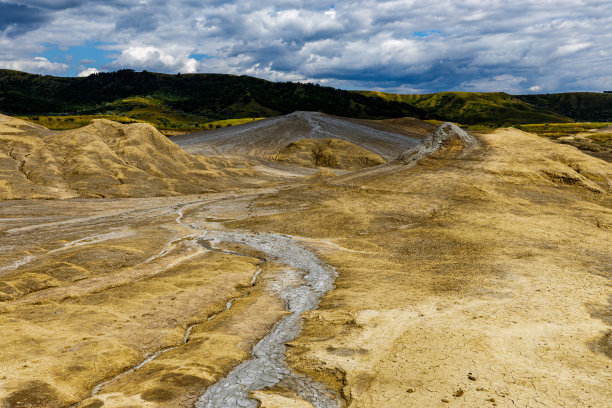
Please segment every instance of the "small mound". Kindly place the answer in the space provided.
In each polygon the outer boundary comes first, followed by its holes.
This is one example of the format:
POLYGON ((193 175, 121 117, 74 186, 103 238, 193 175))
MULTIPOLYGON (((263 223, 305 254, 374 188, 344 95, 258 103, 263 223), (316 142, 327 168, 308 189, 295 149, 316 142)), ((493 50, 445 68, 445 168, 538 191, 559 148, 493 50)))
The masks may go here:
POLYGON ((596 130, 595 129, 594 133, 612 133, 612 124, 609 124, 604 127, 596 130))
POLYGON ((381 156, 353 143, 339 139, 332 138, 330 139, 304 139, 291 143, 282 149, 277 155, 272 158, 276 161, 292 163, 307 167, 325 167, 350 170, 356 170, 380 165, 386 162, 381 156))
POLYGON ((407 117, 401 118, 385 119, 379 120, 357 119, 352 118, 347 120, 368 126, 378 130, 404 135, 408 137, 421 140, 428 136, 431 132, 435 130, 437 126, 415 118, 407 117))
POLYGON ((403 153, 395 160, 394 164, 401 164, 406 165, 413 164, 426 157, 435 157, 439 156, 450 157, 466 153, 478 147, 480 144, 477 139, 453 123, 447 122, 440 125, 437 129, 424 139, 422 143, 403 153))

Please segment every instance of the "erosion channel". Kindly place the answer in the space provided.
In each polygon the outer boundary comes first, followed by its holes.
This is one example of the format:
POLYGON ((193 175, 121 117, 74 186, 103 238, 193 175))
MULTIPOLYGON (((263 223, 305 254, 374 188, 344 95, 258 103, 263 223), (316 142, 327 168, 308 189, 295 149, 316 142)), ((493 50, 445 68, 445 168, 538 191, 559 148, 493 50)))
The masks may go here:
MULTIPOLYGON (((316 407, 333 408, 341 406, 334 392, 305 375, 291 371, 285 361, 285 343, 292 341, 301 331, 303 312, 317 308, 320 298, 332 289, 336 274, 335 270, 321 261, 311 252, 303 248, 294 238, 280 234, 264 233, 257 234, 244 231, 225 231, 221 221, 213 218, 199 218, 201 206, 210 202, 192 201, 167 209, 176 214, 175 223, 190 230, 187 235, 182 235, 167 242, 162 250, 145 261, 149 263, 166 256, 181 246, 188 248, 195 254, 208 251, 243 257, 254 257, 235 250, 224 249, 224 244, 237 244, 248 247, 261 253, 258 266, 250 281, 252 287, 258 283, 258 277, 267 262, 272 262, 281 265, 283 271, 266 283, 268 289, 281 299, 288 314, 274 326, 272 330, 253 347, 251 358, 237 366, 224 378, 209 387, 196 404, 197 407, 258 407, 258 401, 249 398, 249 392, 276 386, 280 386, 293 392, 316 407), (196 217, 187 217, 187 211, 196 217)), ((90 394, 92 398, 118 380, 140 370, 168 352, 179 348, 189 342, 192 329, 204 322, 200 321, 187 326, 182 344, 164 347, 137 364, 115 376, 97 384, 90 394)), ((225 309, 210 315, 203 321, 212 321, 225 312, 231 310, 235 301, 248 296, 251 291, 246 289, 242 294, 227 301, 225 309)), ((174 267, 171 262, 167 267, 174 267)), ((82 402, 73 406, 81 406, 82 402)))
MULTIPOLYGON (((323 295, 333 289, 333 282, 336 276, 335 270, 321 261, 311 252, 301 247, 292 237, 276 234, 254 234, 246 232, 211 230, 218 223, 207 223, 203 233, 196 242, 209 250, 238 254, 216 248, 219 242, 236 242, 262 252, 267 256, 261 259, 262 263, 269 259, 291 267, 287 269, 285 275, 273 283, 272 288, 284 302, 286 310, 291 313, 284 318, 254 347, 251 359, 240 364, 223 379, 207 389, 196 404, 197 408, 234 407, 257 408, 258 402, 248 397, 249 392, 279 385, 296 393, 317 408, 335 408, 340 406, 335 395, 323 385, 302 374, 291 371, 284 360, 285 344, 295 338, 301 330, 303 312, 315 309, 323 295)), ((184 221, 183 208, 179 208, 177 222, 195 229, 203 230, 202 227, 184 221)), ((252 285, 255 281, 260 268, 253 278, 252 285)), ((229 310, 232 301, 227 304, 229 310)))
POLYGON ((274 289, 284 301, 287 309, 291 314, 278 323, 275 328, 254 347, 252 359, 237 366, 228 376, 209 388, 196 404, 197 408, 214 407, 258 407, 257 402, 248 398, 248 392, 280 385, 296 393, 316 407, 327 408, 334 408, 339 406, 334 397, 322 384, 314 382, 306 376, 291 371, 284 361, 285 344, 295 338, 301 329, 301 313, 317 308, 320 297, 332 289, 336 271, 322 263, 315 255, 299 246, 292 238, 275 234, 253 234, 233 232, 215 232, 210 235, 218 240, 238 242, 264 252, 270 258, 292 267, 281 280, 275 282, 274 289))

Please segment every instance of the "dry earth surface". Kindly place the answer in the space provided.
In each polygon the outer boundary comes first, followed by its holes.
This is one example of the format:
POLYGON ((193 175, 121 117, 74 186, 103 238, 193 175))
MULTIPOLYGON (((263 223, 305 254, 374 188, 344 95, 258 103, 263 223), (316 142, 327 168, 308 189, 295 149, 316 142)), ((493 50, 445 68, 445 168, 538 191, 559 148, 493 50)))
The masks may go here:
POLYGON ((252 168, 244 160, 240 161, 189 155, 148 124, 138 124, 124 125, 104 119, 94 120, 89 126, 66 131, 51 131, 40 126, 0 114, 0 199, 45 199, 83 197, 100 197, 167 196, 224 190, 239 185, 261 185, 263 180, 258 180, 252 168))
POLYGON ((567 144, 578 148, 586 153, 609 162, 612 163, 612 125, 608 125, 603 128, 590 132, 584 132, 569 136, 564 136, 557 139, 560 143, 567 144))
POLYGON ((501 129, 475 138, 449 126, 426 138, 432 126, 415 120, 351 121, 317 114, 299 113, 245 126, 274 125, 274 129, 239 127, 175 138, 178 147, 145 125, 119 125, 105 120, 68 132, 53 132, 6 117, 0 117, 0 305, 3 342, 0 348, 0 406, 5 407, 430 407, 608 407, 612 397, 612 165, 576 150, 515 129, 501 129), (314 154, 331 139, 336 163, 355 163, 354 156, 380 156, 382 165, 321 167, 314 154), (301 149, 288 163, 271 161, 293 142, 301 149))

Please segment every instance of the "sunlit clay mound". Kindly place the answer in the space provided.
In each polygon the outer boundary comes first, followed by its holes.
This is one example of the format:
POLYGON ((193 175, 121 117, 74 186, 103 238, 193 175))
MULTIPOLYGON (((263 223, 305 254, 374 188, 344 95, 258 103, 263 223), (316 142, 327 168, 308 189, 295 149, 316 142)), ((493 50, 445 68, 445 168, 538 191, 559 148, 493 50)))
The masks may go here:
POLYGON ((226 170, 226 161, 194 156, 185 152, 150 125, 142 123, 125 125, 107 120, 95 120, 88 126, 68 131, 56 132, 16 119, 0 115, 0 199, 95 197, 138 197, 201 193, 215 190, 227 176, 248 173, 247 169, 226 170))

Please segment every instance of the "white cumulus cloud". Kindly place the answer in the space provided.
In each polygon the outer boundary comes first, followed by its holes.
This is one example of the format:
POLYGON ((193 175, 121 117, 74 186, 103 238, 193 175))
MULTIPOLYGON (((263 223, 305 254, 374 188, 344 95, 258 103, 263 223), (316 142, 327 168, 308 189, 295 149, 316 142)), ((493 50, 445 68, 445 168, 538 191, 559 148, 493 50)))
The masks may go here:
POLYGON ((176 72, 193 73, 197 72, 198 64, 197 60, 189 57, 189 53, 182 51, 171 52, 152 46, 134 46, 126 49, 110 64, 111 67, 120 68, 128 68, 158 70, 164 72, 176 72))
POLYGON ((91 68, 87 68, 78 73, 78 77, 87 77, 93 74, 96 74, 100 72, 99 70, 93 67, 89 67, 91 68))
POLYGON ((69 65, 62 63, 52 62, 44 57, 34 57, 33 59, 9 60, 0 60, 0 68, 16 70, 37 74, 62 74, 69 69, 69 65))

